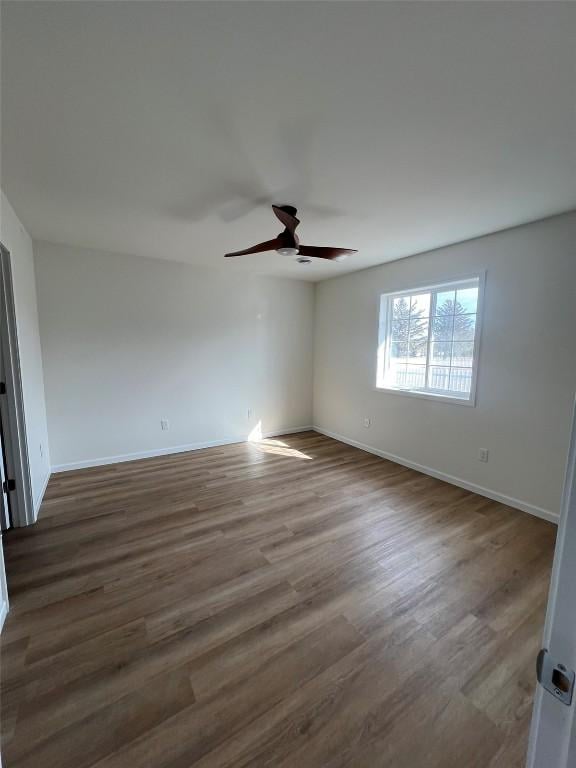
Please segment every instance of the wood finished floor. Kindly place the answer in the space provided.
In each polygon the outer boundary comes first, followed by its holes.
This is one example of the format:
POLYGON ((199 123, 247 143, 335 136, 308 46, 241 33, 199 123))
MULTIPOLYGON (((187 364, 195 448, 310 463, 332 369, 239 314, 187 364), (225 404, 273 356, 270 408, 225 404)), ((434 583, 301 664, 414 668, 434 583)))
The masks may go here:
POLYGON ((534 684, 534 659, 540 643, 555 533, 551 524, 311 432, 253 444, 241 444, 56 475, 50 480, 38 525, 6 534, 5 549, 12 609, 2 635, 2 751, 5 768, 342 768, 511 768, 523 766, 534 684))

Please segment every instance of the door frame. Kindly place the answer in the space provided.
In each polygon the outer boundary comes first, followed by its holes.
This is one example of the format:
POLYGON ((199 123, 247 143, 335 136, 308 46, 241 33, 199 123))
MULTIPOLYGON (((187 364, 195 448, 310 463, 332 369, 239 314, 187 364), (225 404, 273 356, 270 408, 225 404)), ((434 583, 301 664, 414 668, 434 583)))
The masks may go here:
MULTIPOLYGON (((576 616, 573 609, 573 595, 576 572, 576 460, 576 404, 572 418, 572 425, 562 502, 543 637, 543 648, 547 649, 560 661, 572 669, 576 668, 576 616)), ((569 707, 559 701, 538 684, 536 689, 528 749, 527 768, 567 768, 576 753, 576 697, 569 707)))
POLYGON ((2 357, 6 389, 6 395, 0 395, 2 402, 3 423, 7 466, 17 486, 10 494, 12 524, 16 527, 31 525, 35 522, 31 476, 25 424, 24 402, 15 309, 10 251, 0 241, 0 353, 2 357))

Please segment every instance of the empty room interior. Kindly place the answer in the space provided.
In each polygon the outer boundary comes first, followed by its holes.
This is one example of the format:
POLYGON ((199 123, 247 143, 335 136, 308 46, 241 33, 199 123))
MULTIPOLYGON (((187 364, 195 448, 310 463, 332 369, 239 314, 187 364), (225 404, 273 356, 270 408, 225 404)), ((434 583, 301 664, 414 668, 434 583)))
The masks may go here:
POLYGON ((576 765, 576 730, 569 573, 576 559, 572 450, 576 362, 576 2, 109 1, 1 1, 0 420, 2 487, 0 569, 1 763, 4 768, 572 768, 576 765))

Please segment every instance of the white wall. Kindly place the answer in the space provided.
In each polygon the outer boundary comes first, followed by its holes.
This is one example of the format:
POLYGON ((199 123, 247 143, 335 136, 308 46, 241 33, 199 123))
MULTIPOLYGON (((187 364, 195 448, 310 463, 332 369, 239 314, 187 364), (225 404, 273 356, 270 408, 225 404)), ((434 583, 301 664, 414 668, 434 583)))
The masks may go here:
POLYGON ((47 427, 42 356, 40 341, 32 240, 20 222, 5 195, 1 193, 0 239, 5 247, 10 250, 21 374, 23 393, 26 432, 35 514, 37 513, 50 472, 50 457, 47 427))
POLYGON ((35 243, 42 345, 44 355, 47 407, 53 468, 59 468, 213 442, 244 439, 259 421, 265 433, 311 425, 312 419, 313 312, 314 286, 300 281, 234 275, 225 269, 216 270, 165 261, 99 252, 44 243, 35 243), (169 431, 161 431, 160 420, 166 418, 170 423, 169 431), (247 419, 247 409, 253 409, 253 418, 247 419))
POLYGON ((320 428, 487 491, 512 498, 514 504, 531 511, 556 514, 559 510, 572 407, 576 390, 576 212, 408 258, 324 282, 317 285, 315 354, 314 421, 320 428), (375 381, 379 295, 384 292, 437 282, 479 270, 486 270, 485 306, 480 352, 476 408, 441 403, 375 390, 375 381), (478 447, 488 448, 491 454, 487 465, 477 461, 478 447), (362 427, 365 415, 373 420, 369 429, 362 427))

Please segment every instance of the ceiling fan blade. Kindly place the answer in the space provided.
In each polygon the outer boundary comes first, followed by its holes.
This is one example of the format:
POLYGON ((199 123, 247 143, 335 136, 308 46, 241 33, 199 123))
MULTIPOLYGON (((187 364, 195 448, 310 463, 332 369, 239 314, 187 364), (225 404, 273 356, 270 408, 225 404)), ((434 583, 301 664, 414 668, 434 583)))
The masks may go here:
POLYGON ((339 257, 346 256, 350 254, 357 253, 358 251, 354 249, 337 248, 329 247, 320 247, 304 245, 299 245, 299 255, 332 260, 338 259, 339 257))
POLYGON ((275 250, 281 246, 279 239, 274 239, 269 241, 263 242, 246 249, 236 252, 226 253, 224 257, 234 257, 244 255, 275 250))
POLYGON ((293 235, 296 228, 300 223, 299 219, 295 215, 296 209, 291 206, 285 206, 281 207, 276 205, 272 205, 272 209, 277 217, 290 233, 293 235))

